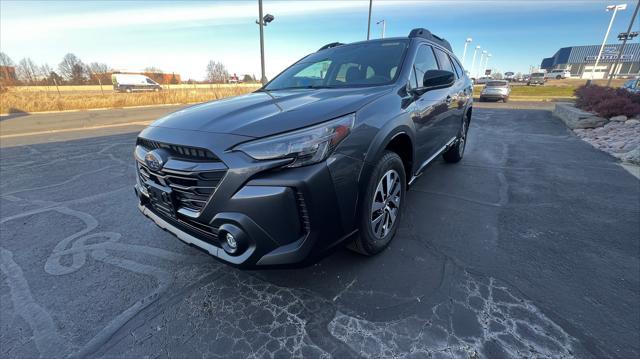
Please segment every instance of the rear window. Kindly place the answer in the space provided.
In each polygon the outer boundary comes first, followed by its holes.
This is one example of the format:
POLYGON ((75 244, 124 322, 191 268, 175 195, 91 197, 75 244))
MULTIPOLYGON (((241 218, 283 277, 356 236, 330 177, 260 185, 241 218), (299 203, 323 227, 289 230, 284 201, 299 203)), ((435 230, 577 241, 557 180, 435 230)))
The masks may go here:
POLYGON ((530 76, 533 77, 544 77, 544 73, 534 73, 530 76))
POLYGON ((502 87, 507 86, 507 82, 505 81, 491 81, 486 84, 487 87, 502 87))

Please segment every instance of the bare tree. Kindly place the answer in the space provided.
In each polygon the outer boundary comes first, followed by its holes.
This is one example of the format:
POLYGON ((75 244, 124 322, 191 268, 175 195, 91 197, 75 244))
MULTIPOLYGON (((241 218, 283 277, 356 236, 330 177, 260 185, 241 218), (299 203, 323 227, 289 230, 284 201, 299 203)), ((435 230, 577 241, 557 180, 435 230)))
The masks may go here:
POLYGON ((48 80, 50 75, 53 70, 49 65, 45 63, 38 68, 38 75, 39 81, 45 84, 46 85, 50 85, 49 81, 48 80))
POLYGON ((221 63, 210 60, 207 66, 206 72, 207 74, 207 81, 213 83, 223 83, 227 81, 229 74, 225 66, 221 63))
POLYGON ((59 64, 58 68, 61 75, 69 82, 73 84, 83 84, 86 80, 86 67, 79 58, 77 58, 73 53, 69 53, 63 57, 63 61, 59 64))
POLYGON ((16 65, 14 63, 12 60, 8 55, 3 52, 0 52, 0 66, 8 66, 12 67, 16 65))
POLYGON ((39 70, 38 66, 29 58, 23 58, 19 63, 17 67, 17 75, 20 81, 24 83, 30 85, 35 85, 38 79, 39 70))
POLYGON ((106 64, 102 63, 93 62, 86 67, 89 74, 90 79, 93 83, 97 82, 100 86, 101 91, 104 96, 103 83, 109 83, 109 68, 106 64))

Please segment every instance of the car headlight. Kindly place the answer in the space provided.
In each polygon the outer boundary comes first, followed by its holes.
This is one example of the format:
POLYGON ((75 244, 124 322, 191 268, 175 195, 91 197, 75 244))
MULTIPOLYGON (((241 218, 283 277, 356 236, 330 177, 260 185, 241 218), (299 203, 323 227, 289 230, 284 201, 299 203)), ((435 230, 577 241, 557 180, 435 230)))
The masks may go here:
POLYGON ((257 160, 266 160, 286 158, 291 158, 294 160, 286 166, 289 167, 298 167, 316 163, 326 159, 329 155, 343 139, 347 137, 354 125, 355 118, 355 114, 349 114, 321 124, 287 133, 253 141, 247 142, 233 148, 234 151, 240 151, 257 160))

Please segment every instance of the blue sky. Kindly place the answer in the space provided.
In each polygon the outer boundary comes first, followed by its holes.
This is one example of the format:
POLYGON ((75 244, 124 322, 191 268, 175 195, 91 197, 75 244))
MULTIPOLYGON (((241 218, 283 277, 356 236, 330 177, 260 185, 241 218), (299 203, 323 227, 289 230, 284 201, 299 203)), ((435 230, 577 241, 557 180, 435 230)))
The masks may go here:
MULTIPOLYGON (((211 59, 223 62, 231 73, 260 75, 258 26, 254 22, 258 15, 257 1, 83 1, 51 1, 38 2, 1 0, 0 5, 0 49, 17 62, 25 56, 40 64, 47 63, 55 69, 66 53, 73 52, 85 62, 103 62, 116 69, 138 71, 148 66, 159 67, 165 71, 180 73, 182 78, 204 78, 206 63, 211 59)), ((492 54, 488 67, 501 71, 527 72, 530 65, 539 65, 542 58, 550 56, 562 46, 600 44, 611 16, 605 9, 606 5, 625 3, 629 5, 626 11, 618 12, 608 43, 617 43, 617 33, 626 31, 637 0, 603 1, 538 0, 476 1, 391 1, 373 0, 372 37, 380 37, 381 28, 374 22, 386 19, 386 37, 406 36, 413 27, 425 27, 449 40, 457 54, 461 57, 465 38, 472 37, 473 42, 467 55, 466 66, 470 66, 472 46, 479 45, 492 54)), ((368 1, 282 1, 264 0, 264 12, 275 15, 275 21, 265 29, 267 76, 271 78, 296 60, 330 42, 351 42, 366 39, 368 1)), ((637 19, 633 30, 640 30, 637 19)))

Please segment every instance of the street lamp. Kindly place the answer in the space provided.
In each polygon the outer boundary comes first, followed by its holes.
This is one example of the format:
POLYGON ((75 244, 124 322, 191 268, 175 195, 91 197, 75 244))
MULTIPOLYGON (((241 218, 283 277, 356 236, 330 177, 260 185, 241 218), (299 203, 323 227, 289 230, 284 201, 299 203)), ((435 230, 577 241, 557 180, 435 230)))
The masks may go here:
POLYGON ((485 62, 485 67, 484 65, 485 71, 486 74, 486 69, 488 69, 488 66, 489 58, 493 56, 492 55, 490 52, 489 54, 487 54, 485 62))
POLYGON ((259 20, 256 20, 256 24, 260 25, 259 26, 260 32, 260 40, 261 62, 261 83, 264 84, 266 83, 265 69, 264 48, 264 40, 263 27, 267 25, 274 20, 274 16, 270 14, 263 15, 262 0, 258 0, 259 4, 259 20))
POLYGON ((601 46, 594 65, 592 69, 590 79, 593 80, 595 71, 597 67, 605 45, 610 31, 616 15, 618 10, 625 10, 628 4, 621 4, 619 5, 611 5, 607 6, 606 11, 613 11, 613 13, 606 32, 603 42, 601 46))
POLYGON ((484 57, 488 52, 485 50, 483 50, 481 54, 480 59, 478 64, 478 68, 476 72, 476 78, 479 78, 480 76, 480 72, 484 58, 484 57))
POLYGON ((382 34, 381 38, 384 39, 385 34, 386 22, 384 19, 377 22, 376 21, 376 25, 378 25, 382 24, 382 34))
POLYGON ((481 46, 479 45, 477 45, 474 50, 472 59, 472 63, 470 69, 471 70, 470 73, 473 74, 474 72, 475 63, 476 55, 477 51, 481 49, 481 46))
POLYGON ((467 49, 468 44, 472 42, 472 37, 471 39, 470 37, 465 40, 464 48, 462 56, 462 62, 463 68, 465 64, 465 60, 467 49))
POLYGON ((631 32, 634 22, 640 8, 640 1, 637 2, 634 12, 632 16, 626 33, 621 33, 618 37, 619 40, 623 41, 618 54, 614 63, 612 72, 610 70, 609 78, 607 83, 607 87, 609 87, 613 78, 619 62, 624 54, 625 47, 628 40, 632 40, 634 37, 638 36, 638 31, 631 32))

